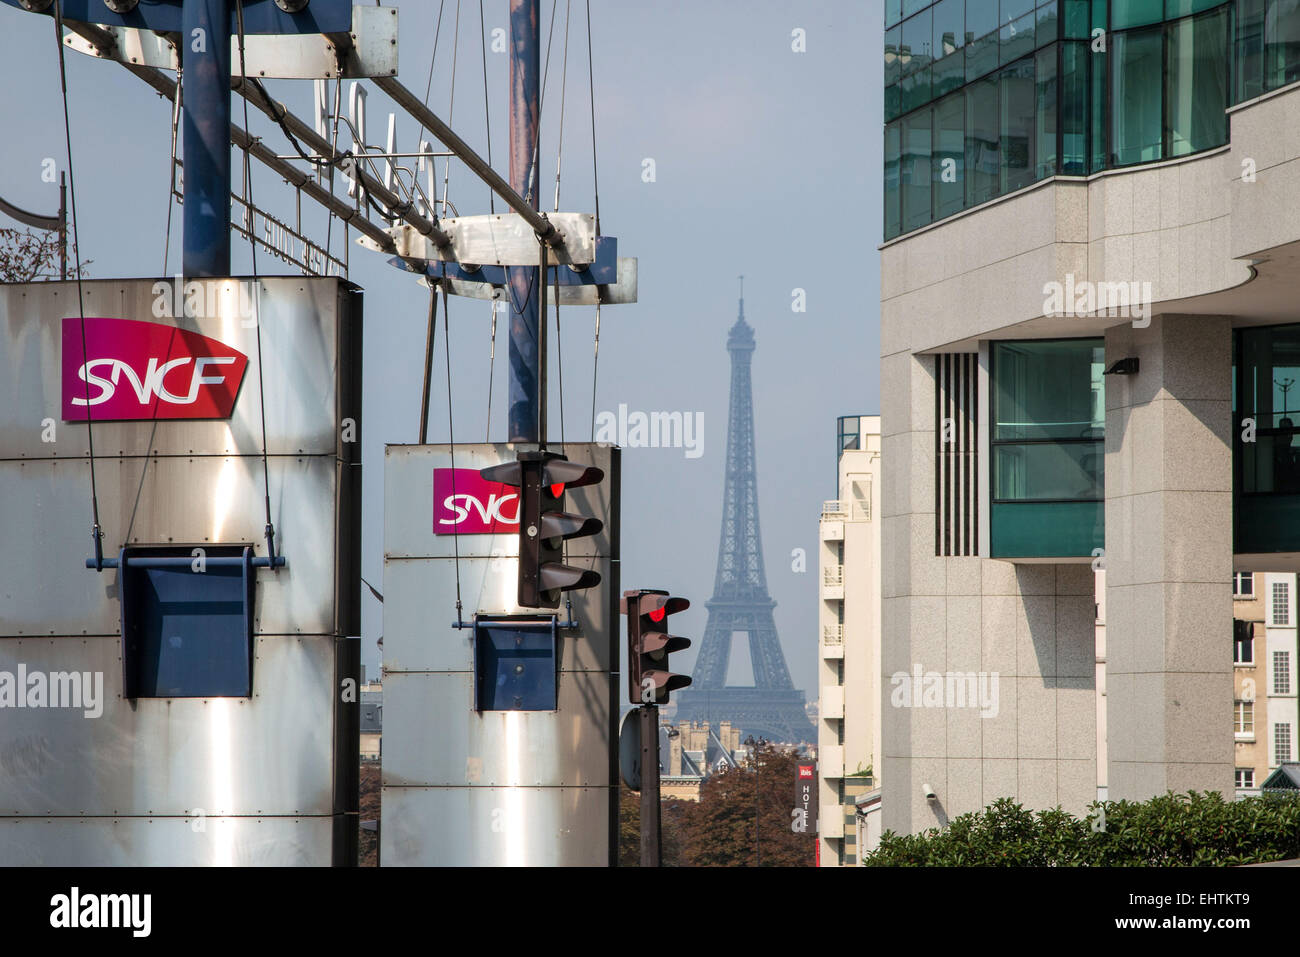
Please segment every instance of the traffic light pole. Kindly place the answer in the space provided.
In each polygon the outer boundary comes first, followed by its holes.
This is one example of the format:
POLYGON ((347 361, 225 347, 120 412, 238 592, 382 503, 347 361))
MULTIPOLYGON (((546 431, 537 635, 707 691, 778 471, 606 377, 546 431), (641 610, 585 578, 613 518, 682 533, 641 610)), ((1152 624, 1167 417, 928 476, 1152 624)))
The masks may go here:
POLYGON ((640 863, 642 867, 661 867, 661 816, 658 727, 658 705, 646 704, 639 708, 641 748, 641 783, 640 796, 641 850, 640 863))

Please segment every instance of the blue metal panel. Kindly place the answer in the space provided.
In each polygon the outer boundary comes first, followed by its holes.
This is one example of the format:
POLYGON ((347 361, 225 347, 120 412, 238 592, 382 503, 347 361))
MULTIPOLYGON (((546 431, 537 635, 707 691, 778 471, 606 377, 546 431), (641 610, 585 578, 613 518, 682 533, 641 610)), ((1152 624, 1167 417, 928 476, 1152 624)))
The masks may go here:
MULTIPOLYGON (((292 15, 280 10, 273 0, 244 0, 245 34, 300 34, 349 31, 351 27, 351 12, 353 0, 311 0, 303 11, 292 15)), ((183 17, 181 0, 143 0, 133 11, 123 14, 113 13, 102 0, 60 0, 63 20, 173 32, 181 30, 183 17)), ((232 2, 228 16, 231 35, 237 30, 232 2)), ((0 0, 9 5, 23 10, 20 0, 0 0)), ((52 4, 44 13, 53 15, 52 4)))
POLYGON ((251 547, 238 545, 206 545, 199 572, 189 547, 124 547, 119 568, 122 620, 123 695, 128 698, 155 697, 249 697, 252 693, 252 663, 253 579, 251 547))
POLYGON ((556 618, 538 619, 532 616, 523 618, 475 619, 476 711, 553 711, 557 709, 556 618))

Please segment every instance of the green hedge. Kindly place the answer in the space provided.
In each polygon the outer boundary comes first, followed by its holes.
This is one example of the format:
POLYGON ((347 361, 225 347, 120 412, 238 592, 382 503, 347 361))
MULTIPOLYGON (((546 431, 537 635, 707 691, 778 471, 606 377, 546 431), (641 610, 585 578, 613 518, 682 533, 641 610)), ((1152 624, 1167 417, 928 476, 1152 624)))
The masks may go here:
POLYGON ((1231 866, 1300 857, 1300 797, 1289 795, 1254 797, 1226 802, 1217 792, 1168 794, 1142 802, 1095 802, 1083 818, 1059 809, 1032 812, 1004 797, 981 811, 962 815, 946 826, 906 837, 886 831, 876 851, 865 856, 864 866, 1231 866))

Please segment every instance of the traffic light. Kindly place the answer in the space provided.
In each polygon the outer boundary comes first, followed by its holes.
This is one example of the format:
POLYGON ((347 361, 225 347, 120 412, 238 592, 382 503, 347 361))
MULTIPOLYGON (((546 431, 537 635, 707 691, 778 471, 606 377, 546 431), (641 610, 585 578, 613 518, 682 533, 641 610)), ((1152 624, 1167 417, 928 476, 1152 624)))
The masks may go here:
POLYGON ((565 489, 600 483, 605 473, 599 468, 569 461, 555 452, 518 452, 517 461, 480 469, 483 479, 519 487, 519 552, 518 605, 534 608, 558 608, 561 591, 592 587, 602 581, 599 573, 562 564, 564 540, 598 534, 604 526, 599 519, 562 512, 565 489))
POLYGON ((671 673, 668 669, 668 654, 687 648, 691 643, 688 638, 668 634, 667 616, 683 611, 690 606, 686 598, 671 597, 665 590, 637 590, 626 592, 621 603, 621 611, 627 615, 629 699, 632 704, 662 704, 668 702, 670 692, 690 685, 692 680, 689 676, 671 673))

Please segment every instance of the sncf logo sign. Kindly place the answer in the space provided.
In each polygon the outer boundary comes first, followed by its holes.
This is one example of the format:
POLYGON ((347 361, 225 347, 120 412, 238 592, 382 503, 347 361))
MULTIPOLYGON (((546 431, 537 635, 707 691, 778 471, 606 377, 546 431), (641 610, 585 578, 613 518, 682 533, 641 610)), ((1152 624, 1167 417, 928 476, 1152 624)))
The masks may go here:
POLYGON ((518 534, 518 490, 501 483, 487 481, 474 469, 435 468, 434 473, 433 533, 437 535, 454 534, 518 534))
POLYGON ((189 331, 152 322, 109 318, 85 318, 83 351, 82 319, 73 317, 62 319, 62 416, 65 421, 94 421, 176 419, 229 419, 248 363, 247 356, 217 340, 189 331))

